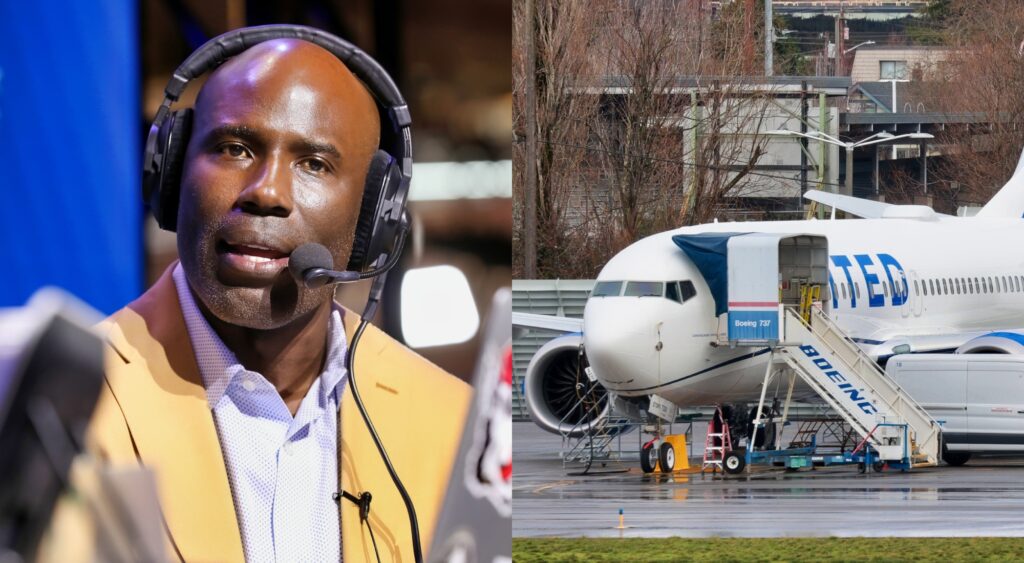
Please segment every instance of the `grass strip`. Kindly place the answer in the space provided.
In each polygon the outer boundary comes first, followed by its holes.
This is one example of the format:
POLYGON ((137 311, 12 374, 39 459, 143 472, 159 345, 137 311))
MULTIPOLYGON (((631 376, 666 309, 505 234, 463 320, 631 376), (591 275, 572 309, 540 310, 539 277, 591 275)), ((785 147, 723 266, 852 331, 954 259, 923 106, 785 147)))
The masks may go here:
POLYGON ((518 563, 541 562, 617 562, 640 561, 646 562, 705 561, 720 563, 731 561, 784 561, 789 562, 858 561, 884 562, 891 561, 1024 561, 1024 538, 1000 538, 982 537, 960 538, 701 538, 695 539, 673 538, 656 539, 638 538, 513 538, 513 560, 518 563))

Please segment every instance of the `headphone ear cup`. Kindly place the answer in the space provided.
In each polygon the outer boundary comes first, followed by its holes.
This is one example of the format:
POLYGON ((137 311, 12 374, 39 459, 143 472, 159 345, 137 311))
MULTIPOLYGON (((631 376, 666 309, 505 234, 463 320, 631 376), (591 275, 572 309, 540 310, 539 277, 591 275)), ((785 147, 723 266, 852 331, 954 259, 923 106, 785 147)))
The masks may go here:
POLYGON ((159 131, 158 146, 162 158, 156 188, 151 191, 149 200, 152 212, 160 228, 170 231, 176 231, 177 214, 180 195, 180 184, 185 154, 190 136, 193 122, 193 109, 187 108, 172 113, 159 131))
POLYGON ((369 265, 368 260, 373 260, 377 256, 369 256, 374 245, 374 235, 378 227, 380 211, 382 207, 383 199, 387 197, 388 191, 387 186, 390 169, 395 167, 394 159, 383 150, 378 150, 370 162, 370 168, 367 172, 367 180, 362 189, 362 202, 359 206, 359 218, 355 224, 355 235, 352 240, 352 251, 348 258, 348 270, 353 271, 362 271, 369 265))

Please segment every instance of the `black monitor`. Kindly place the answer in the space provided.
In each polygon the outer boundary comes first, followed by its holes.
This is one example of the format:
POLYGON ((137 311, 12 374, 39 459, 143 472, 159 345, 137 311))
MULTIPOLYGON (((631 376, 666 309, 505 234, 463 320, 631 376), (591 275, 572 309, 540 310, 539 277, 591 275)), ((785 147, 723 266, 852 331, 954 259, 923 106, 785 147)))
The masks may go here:
POLYGON ((56 290, 40 291, 25 308, 0 310, 0 557, 12 551, 25 560, 33 560, 40 540, 48 525, 56 502, 66 483, 72 460, 84 443, 85 430, 94 409, 104 378, 103 341, 89 328, 99 316, 71 297, 56 290))

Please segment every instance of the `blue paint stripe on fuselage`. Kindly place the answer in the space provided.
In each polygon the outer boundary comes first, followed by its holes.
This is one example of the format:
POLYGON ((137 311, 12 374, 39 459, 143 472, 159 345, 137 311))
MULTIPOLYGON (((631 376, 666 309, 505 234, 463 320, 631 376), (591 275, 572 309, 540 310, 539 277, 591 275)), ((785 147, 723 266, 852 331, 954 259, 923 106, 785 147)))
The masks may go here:
POLYGON ((1019 344, 1024 345, 1024 335, 1016 333, 1008 332, 994 332, 983 335, 983 337, 998 337, 1007 339, 1015 342, 1019 344))
MULTIPOLYGON (((633 389, 626 389, 626 391, 652 391, 666 387, 687 379, 695 377, 725 366, 764 354, 769 352, 770 348, 764 348, 751 353, 735 357, 720 363, 662 384, 645 388, 633 389)), ((622 391, 622 389, 609 389, 613 391, 622 391)))

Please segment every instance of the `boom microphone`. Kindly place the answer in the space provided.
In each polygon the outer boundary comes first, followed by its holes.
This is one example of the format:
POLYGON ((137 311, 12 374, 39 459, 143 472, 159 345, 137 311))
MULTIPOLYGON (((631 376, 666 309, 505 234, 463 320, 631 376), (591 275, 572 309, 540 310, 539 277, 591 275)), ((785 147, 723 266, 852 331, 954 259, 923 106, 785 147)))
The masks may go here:
POLYGON ((333 271, 333 259, 329 250, 325 247, 317 243, 307 243, 300 246, 290 255, 288 267, 290 272, 299 282, 312 289, 319 288, 330 283, 342 283, 360 280, 359 272, 343 271, 333 271))
POLYGON ((333 258, 329 250, 321 244, 315 243, 306 243, 301 245, 290 254, 288 269, 295 279, 310 289, 316 289, 329 284, 348 283, 379 276, 385 273, 395 265, 401 255, 408 229, 404 222, 399 228, 395 250, 390 255, 382 254, 384 264, 367 272, 345 271, 333 270, 333 258))

